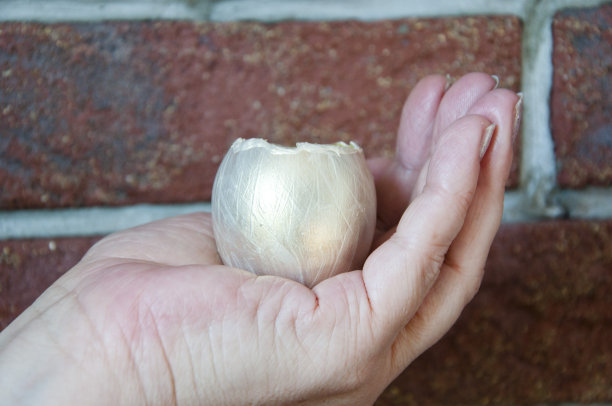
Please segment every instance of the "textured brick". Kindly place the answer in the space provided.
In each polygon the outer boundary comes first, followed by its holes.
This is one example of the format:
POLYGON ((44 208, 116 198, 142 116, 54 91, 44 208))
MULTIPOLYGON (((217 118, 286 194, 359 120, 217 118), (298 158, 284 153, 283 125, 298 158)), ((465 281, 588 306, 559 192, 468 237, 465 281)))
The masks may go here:
POLYGON ((0 241, 0 331, 4 328, 26 308, 48 287, 67 270, 77 263, 87 250, 98 238, 87 238, 47 239, 0 241))
POLYGON ((260 136, 285 144, 301 140, 324 142, 353 139, 363 145, 370 156, 388 154, 392 149, 401 106, 410 88, 423 76, 432 72, 457 76, 473 70, 499 74, 503 85, 519 90, 521 23, 516 17, 479 17, 372 22, 278 23, 115 22, 84 24, 57 24, 9 23, 0 25, 0 203, 0 209, 208 200, 216 168, 225 150, 235 138, 260 136))
POLYGON ((554 138, 559 169, 558 182, 563 187, 578 188, 591 185, 606 186, 612 185, 612 9, 612 5, 608 4, 597 8, 564 10, 556 15, 553 22, 554 44, 554 73, 551 103, 552 132, 554 138))
POLYGON ((612 221, 604 222, 557 222, 503 226, 494 243, 487 266, 487 272, 480 291, 448 335, 411 365, 387 390, 377 405, 431 405, 472 404, 487 405, 612 402, 612 260, 612 221))
MULTIPOLYGON (((538 404, 572 402, 612 402, 612 396, 612 273, 612 221, 602 222, 557 222, 503 226, 494 243, 487 266, 487 272, 480 291, 448 335, 411 365, 387 390, 377 405, 516 404, 538 404)), ((0 329, 4 327, 64 271, 76 263, 95 239, 77 239, 41 240, 0 241, 0 329)))

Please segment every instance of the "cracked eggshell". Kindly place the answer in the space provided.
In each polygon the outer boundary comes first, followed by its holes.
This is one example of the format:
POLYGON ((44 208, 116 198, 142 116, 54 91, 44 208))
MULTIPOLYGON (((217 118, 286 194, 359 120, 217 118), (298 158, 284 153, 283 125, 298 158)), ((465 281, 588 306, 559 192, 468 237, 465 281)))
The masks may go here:
POLYGON ((366 164, 362 149, 354 143, 349 144, 341 143, 326 145, 299 143, 293 148, 274 145, 262 139, 237 139, 224 158, 216 175, 212 195, 212 213, 214 233, 218 251, 224 264, 249 271, 259 275, 275 275, 293 279, 311 287, 332 275, 360 268, 371 247, 376 221, 376 198, 373 178, 366 164))

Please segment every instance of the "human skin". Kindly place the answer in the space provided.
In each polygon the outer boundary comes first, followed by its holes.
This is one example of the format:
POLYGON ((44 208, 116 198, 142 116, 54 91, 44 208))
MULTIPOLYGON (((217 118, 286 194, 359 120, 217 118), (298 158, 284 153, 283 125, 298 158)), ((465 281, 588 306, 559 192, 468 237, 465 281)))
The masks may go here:
POLYGON ((512 145, 518 125, 520 99, 514 92, 496 88, 496 81, 489 75, 475 73, 464 76, 448 88, 444 76, 429 76, 418 82, 405 103, 398 132, 396 156, 368 161, 376 183, 378 206, 378 227, 372 251, 362 269, 333 276, 310 289, 294 281, 272 276, 258 276, 222 265, 217 254, 209 214, 199 213, 159 221, 110 235, 93 246, 81 261, 51 286, 33 304, 0 334, 0 404, 6 404, 229 405, 260 404, 371 405, 388 384, 448 330, 479 288, 488 252, 501 220, 505 184, 512 160, 512 145), (493 123, 496 129, 482 159, 480 155, 487 129, 493 123))

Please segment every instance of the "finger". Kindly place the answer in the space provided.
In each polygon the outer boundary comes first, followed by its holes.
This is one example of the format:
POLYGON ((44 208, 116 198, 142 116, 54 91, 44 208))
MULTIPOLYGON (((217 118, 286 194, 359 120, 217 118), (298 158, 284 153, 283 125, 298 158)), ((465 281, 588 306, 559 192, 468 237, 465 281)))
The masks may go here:
POLYGON ((465 115, 470 109, 479 99, 497 86, 498 80, 490 75, 476 72, 464 75, 448 89, 440 103, 433 130, 434 138, 434 143, 437 138, 449 125, 465 115))
POLYGON ((412 91, 403 106, 396 145, 396 154, 394 159, 378 158, 369 162, 376 184, 379 219, 386 228, 396 223, 409 203, 410 193, 416 177, 423 163, 429 156, 432 130, 439 103, 444 93, 447 81, 445 77, 440 75, 431 75, 421 80, 412 91))
POLYGON ((212 230, 212 222, 210 213, 193 213, 156 221, 109 235, 93 246, 83 260, 96 259, 107 257, 147 261, 176 266, 192 264, 209 265, 221 263, 217 253, 212 230))
MULTIPOLYGON (((417 106, 416 102, 412 104, 406 103, 398 140, 398 155, 403 155, 404 165, 400 165, 397 159, 389 163, 382 159, 370 161, 370 167, 377 181, 377 191, 382 190, 378 197, 379 221, 373 247, 377 247, 388 240, 395 231, 395 224, 411 200, 421 193, 424 187, 427 175, 430 156, 427 150, 431 148, 432 141, 440 136, 431 133, 439 133, 438 128, 447 126, 446 121, 465 115, 468 108, 477 102, 479 98, 498 84, 498 79, 482 73, 471 73, 463 77, 448 90, 449 82, 445 77, 445 87, 443 91, 428 99, 424 91, 433 89, 421 88, 422 92, 415 92, 415 100, 427 100, 438 103, 427 111, 435 112, 435 116, 409 116, 409 112, 419 111, 406 106, 417 106), (417 131, 422 131, 426 136, 422 142, 402 143, 402 140, 419 139, 417 131), (407 165, 412 165, 413 170, 407 171, 407 165), (436 123, 434 131, 432 123, 436 123), (419 156, 421 161, 415 161, 419 156)), ((432 82, 437 81, 439 92, 441 84, 441 76, 434 76, 427 78, 432 82)))
POLYGON ((403 106, 396 144, 396 160, 405 168, 418 170, 430 155, 431 139, 434 123, 440 103, 445 93, 447 85, 447 78, 440 75, 431 75, 421 80, 413 90, 403 106))
POLYGON ((363 277, 375 318, 381 324, 381 331, 399 331, 416 312, 427 292, 436 279, 446 251, 462 227, 476 187, 479 171, 479 153, 482 142, 491 122, 482 116, 467 116, 452 124, 443 134, 431 160, 426 185, 422 194, 417 197, 406 210, 399 223, 395 234, 373 252, 364 265, 363 277))
POLYGON ((498 89, 489 93, 470 109, 470 113, 483 115, 496 124, 496 133, 482 162, 477 188, 463 227, 447 253, 440 276, 425 299, 421 307, 398 339, 395 347, 398 366, 401 369, 438 340, 454 323, 465 306, 472 298, 480 286, 487 255, 500 223, 503 210, 504 191, 512 160, 512 145, 521 103, 521 99, 514 93, 507 90, 498 89))
MULTIPOLYGON (((499 79, 483 73, 471 73, 464 76, 449 89, 442 100, 436 117, 432 139, 435 144, 439 138, 439 133, 444 129, 452 122, 468 114, 470 108, 492 89, 497 86, 499 79)), ((425 162, 423 168, 412 189, 412 199, 416 196, 421 193, 425 184, 427 173, 427 169, 429 162, 425 162)))

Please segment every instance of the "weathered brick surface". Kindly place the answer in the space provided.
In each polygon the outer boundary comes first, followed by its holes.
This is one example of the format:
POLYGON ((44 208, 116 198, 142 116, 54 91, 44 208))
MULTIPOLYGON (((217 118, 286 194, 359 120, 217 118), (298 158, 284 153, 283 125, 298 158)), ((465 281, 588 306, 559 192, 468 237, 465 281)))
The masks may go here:
POLYGON ((578 188, 591 185, 607 186, 612 185, 612 15, 612 4, 607 4, 597 8, 564 10, 556 15, 553 22, 554 44, 554 74, 551 104, 552 131, 555 143, 559 169, 558 182, 563 187, 578 188))
MULTIPOLYGON (((275 142, 357 140, 371 156, 391 153, 402 101, 418 79, 430 73, 448 73, 455 77, 472 70, 499 74, 503 86, 519 90, 521 23, 516 17, 485 17, 426 19, 396 21, 315 23, 289 22, 269 25, 254 23, 133 22, 49 25, 29 23, 5 23, 0 26, 0 209, 208 200, 215 171, 224 151, 236 137, 263 136, 275 142)), ((515 168, 512 184, 517 184, 515 168)))
MULTIPOLYGON (((448 335, 416 361, 388 388, 377 405, 520 404, 543 404, 547 402, 612 402, 612 298, 612 221, 602 222, 560 222, 508 225, 504 226, 495 240, 487 266, 487 272, 481 290, 448 335)), ((54 239, 54 245, 48 240, 0 241, 0 329, 11 320, 64 271, 76 263, 95 239, 54 239)))
POLYGON ((67 270, 77 263, 87 250, 98 238, 87 238, 42 239, 28 240, 0 241, 0 331, 4 328, 26 308, 48 287, 67 270))
POLYGON ((487 265, 487 272, 480 291, 448 335, 409 367, 384 394, 377 405, 441 405, 458 404, 487 405, 612 402, 612 274, 612 221, 602 222, 557 222, 504 226, 495 241, 487 265))

